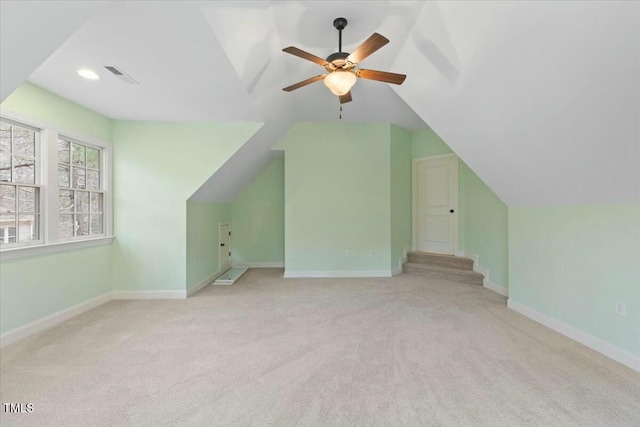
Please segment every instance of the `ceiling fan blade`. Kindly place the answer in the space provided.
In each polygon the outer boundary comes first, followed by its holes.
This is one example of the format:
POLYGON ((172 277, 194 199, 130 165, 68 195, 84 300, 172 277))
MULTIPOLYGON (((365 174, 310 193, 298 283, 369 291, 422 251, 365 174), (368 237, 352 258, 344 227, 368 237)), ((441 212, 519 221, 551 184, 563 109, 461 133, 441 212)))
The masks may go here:
POLYGON ((366 40, 349 55, 346 60, 353 64, 357 64, 388 43, 390 41, 385 37, 377 33, 374 33, 366 40))
POLYGON ((346 94, 339 97, 340 103, 341 104, 347 103, 352 101, 352 96, 350 91, 346 93, 346 94))
POLYGON ((326 60, 295 47, 291 46, 283 49, 283 51, 287 53, 291 54, 310 61, 322 66, 324 66, 328 64, 327 60, 326 60))
POLYGON ((379 81, 401 85, 404 81, 407 75, 381 71, 362 69, 356 71, 356 75, 361 78, 372 80, 379 81))
POLYGON ((302 81, 290 86, 283 88, 284 91, 290 92, 297 89, 307 85, 323 79, 326 75, 319 75, 302 81))

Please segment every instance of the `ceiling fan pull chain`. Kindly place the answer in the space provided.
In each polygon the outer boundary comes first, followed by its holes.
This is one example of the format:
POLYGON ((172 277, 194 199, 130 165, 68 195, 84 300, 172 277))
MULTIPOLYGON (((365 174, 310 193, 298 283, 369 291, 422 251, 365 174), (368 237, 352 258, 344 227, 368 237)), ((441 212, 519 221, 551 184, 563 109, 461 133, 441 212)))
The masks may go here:
POLYGON ((342 109, 343 111, 342 105, 340 105, 339 110, 339 119, 342 120, 342 109))

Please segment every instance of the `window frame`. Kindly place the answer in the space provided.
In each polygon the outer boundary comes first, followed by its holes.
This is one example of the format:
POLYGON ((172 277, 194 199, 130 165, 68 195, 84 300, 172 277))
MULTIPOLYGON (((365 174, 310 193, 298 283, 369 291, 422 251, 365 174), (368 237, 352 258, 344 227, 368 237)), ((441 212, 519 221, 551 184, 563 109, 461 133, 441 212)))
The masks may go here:
MULTIPOLYGON (((0 184, 14 186, 16 190, 16 211, 14 214, 16 217, 16 242, 4 245, 0 247, 0 251, 44 245, 45 241, 44 236, 43 189, 43 183, 42 138, 42 130, 40 127, 5 116, 4 111, 0 116, 1 121, 12 126, 20 127, 24 129, 35 131, 34 146, 34 183, 24 183, 11 181, 7 182, 0 180, 0 184), (22 187, 29 187, 36 188, 38 193, 38 219, 37 223, 38 231, 38 239, 20 242, 19 239, 19 219, 20 215, 19 208, 19 189, 22 187)), ((11 155, 12 159, 11 174, 13 178, 15 168, 13 160, 13 156, 22 157, 13 153, 13 137, 12 139, 11 155)))
MULTIPOLYGON (((35 186, 39 188, 40 228, 39 240, 5 245, 0 248, 0 260, 7 260, 111 243, 114 239, 113 232, 113 146, 111 142, 58 127, 54 124, 32 118, 23 114, 8 109, 2 108, 0 114, 2 121, 19 126, 38 129, 39 133, 36 143, 36 182, 35 186), (58 138, 100 149, 100 172, 101 188, 99 192, 103 193, 103 234, 62 238, 58 237, 59 206, 58 165, 58 138)), ((8 183, 16 186, 20 183, 8 183)))
MULTIPOLYGON (((58 133, 56 141, 56 193, 59 197, 60 191, 71 191, 74 195, 74 205, 76 205, 75 196, 78 192, 85 192, 89 194, 89 200, 92 193, 98 193, 102 194, 102 207, 103 225, 102 223, 103 233, 65 237, 56 236, 59 242, 65 242, 98 238, 107 236, 106 219, 106 204, 107 192, 105 189, 105 169, 107 166, 105 160, 107 150, 103 147, 71 137, 66 133, 58 133), (62 140, 71 144, 77 144, 89 148, 98 149, 100 153, 100 169, 98 170, 100 174, 100 187, 97 191, 86 188, 82 189, 73 187, 73 170, 74 168, 70 152, 70 173, 69 180, 70 187, 60 187, 57 174, 59 163, 57 154, 58 152, 58 140, 62 140)), ((74 208, 74 212, 61 212, 59 209, 59 203, 57 203, 58 209, 57 213, 58 217, 62 214, 70 214, 75 216, 78 214, 85 214, 89 215, 89 227, 91 227, 90 218, 92 212, 77 212, 74 208)), ((91 169, 85 165, 85 183, 87 180, 86 172, 91 169)), ((56 231, 59 224, 59 220, 56 225, 56 231)))
POLYGON ((33 246, 38 246, 44 244, 43 229, 44 223, 43 212, 42 214, 43 205, 42 198, 43 186, 38 184, 27 184, 1 181, 0 184, 5 185, 14 186, 16 190, 16 212, 12 214, 2 214, 5 215, 15 215, 16 217, 15 227, 16 231, 16 242, 4 244, 2 250, 17 248, 21 248, 33 246), (37 223, 38 231, 38 239, 19 242, 20 234, 20 222, 19 218, 21 214, 18 207, 20 202, 20 188, 28 187, 37 189, 37 202, 38 212, 33 212, 25 213, 25 215, 37 215, 38 219, 37 223))

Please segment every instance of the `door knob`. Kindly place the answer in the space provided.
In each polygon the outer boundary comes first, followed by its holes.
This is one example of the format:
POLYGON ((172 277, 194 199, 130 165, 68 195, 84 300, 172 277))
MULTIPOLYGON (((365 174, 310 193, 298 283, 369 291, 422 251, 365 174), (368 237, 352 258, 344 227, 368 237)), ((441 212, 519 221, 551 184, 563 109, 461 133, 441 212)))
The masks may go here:
POLYGON ((454 210, 452 209, 450 209, 450 213, 454 213, 454 210))

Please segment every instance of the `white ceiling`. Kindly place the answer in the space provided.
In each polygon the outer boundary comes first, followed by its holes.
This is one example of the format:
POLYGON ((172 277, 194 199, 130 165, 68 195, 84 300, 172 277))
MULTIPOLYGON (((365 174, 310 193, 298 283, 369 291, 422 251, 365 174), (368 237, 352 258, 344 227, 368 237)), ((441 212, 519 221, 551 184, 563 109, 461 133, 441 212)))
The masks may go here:
MULTIPOLYGON (((393 66, 394 61, 411 30, 424 2, 420 1, 382 1, 328 2, 324 1, 302 2, 275 1, 273 11, 277 25, 277 31, 282 47, 295 46, 322 58, 338 51, 338 32, 333 26, 333 20, 339 16, 347 18, 349 24, 343 31, 343 51, 351 52, 375 31, 391 40, 388 44, 364 60, 358 68, 363 68, 407 74, 409 79, 414 78, 409 67, 400 70, 393 66)), ((422 119, 399 97, 395 95, 389 84, 359 79, 352 90, 353 102, 344 105, 343 120, 358 122, 391 122, 412 130, 423 129, 427 127, 422 119)), ((320 122, 335 121, 339 116, 339 103, 321 81, 291 93, 300 121, 320 122)), ((284 87, 324 72, 323 67, 282 52, 276 59, 284 61, 288 77, 284 87)))
POLYGON ((407 81, 400 87, 360 79, 353 89, 354 102, 345 105, 344 120, 360 122, 392 122, 413 130, 430 125, 508 205, 536 205, 639 202, 640 192, 640 2, 487 2, 358 1, 344 2, 264 1, 106 2, 22 2, 20 8, 2 2, 2 100, 23 78, 108 116, 126 119, 198 121, 260 121, 266 124, 217 174, 195 195, 202 200, 230 200, 270 160, 269 147, 296 121, 338 121, 338 103, 320 81, 290 94, 280 88, 322 72, 318 66, 280 51, 290 44, 322 57, 337 50, 337 31, 331 26, 334 18, 342 15, 350 21, 343 34, 344 50, 351 50, 376 30, 392 41, 363 62, 364 67, 408 74, 407 81), (28 37, 23 27, 6 28, 5 22, 25 17, 29 10, 42 18, 48 14, 57 20, 39 19, 42 26, 39 37, 28 37), (102 65, 117 65, 142 83, 132 87, 103 72, 102 65), (80 66, 92 66, 104 77, 98 82, 83 81, 74 72, 80 66), (37 60, 43 64, 29 77, 37 60), (11 61, 5 61, 5 51, 12 52, 11 61), (47 59, 56 43, 62 45, 47 59))
POLYGON ((76 1, 61 1, 57 2, 4 0, 0 2, 0 62, 2 66, 0 77, 0 100, 4 100, 13 91, 50 55, 91 16, 102 8, 105 2, 101 1, 82 2, 76 1))
POLYGON ((640 201, 640 2, 557 1, 553 2, 428 2, 422 10, 415 28, 396 60, 396 68, 411 67, 412 72, 421 76, 396 89, 403 98, 509 206, 536 205, 627 203, 640 201))
POLYGON ((93 16, 78 30, 29 77, 29 81, 111 118, 137 120, 188 121, 240 121, 259 122, 261 118, 245 88, 231 67, 219 42, 211 31, 198 6, 191 3, 159 2, 112 2, 93 16), (108 65, 115 65, 138 81, 140 85, 132 85, 124 82, 103 68, 108 65), (102 78, 98 81, 89 81, 77 76, 76 71, 83 66, 95 70, 102 78))

